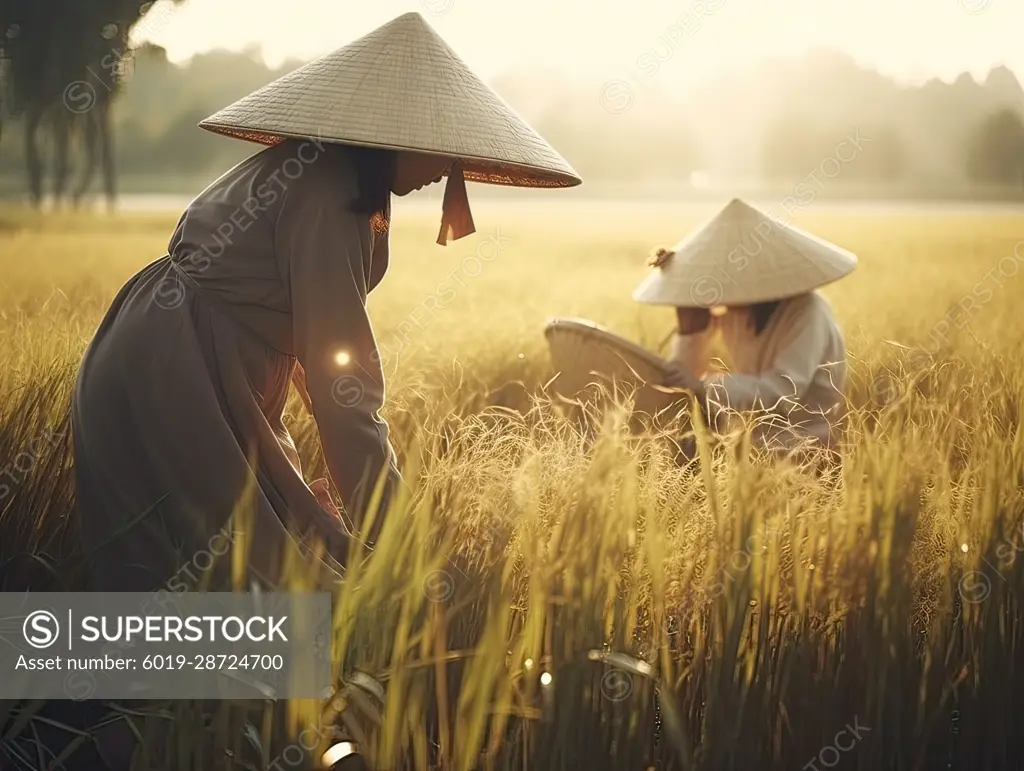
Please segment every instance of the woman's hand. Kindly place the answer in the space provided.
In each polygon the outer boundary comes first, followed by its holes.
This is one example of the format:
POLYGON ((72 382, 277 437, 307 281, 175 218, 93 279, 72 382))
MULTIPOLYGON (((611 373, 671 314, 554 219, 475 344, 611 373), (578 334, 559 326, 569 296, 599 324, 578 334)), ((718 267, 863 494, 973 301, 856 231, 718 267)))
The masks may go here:
POLYGON ((329 483, 326 478, 321 478, 310 482, 309 487, 322 507, 327 513, 340 518, 341 514, 337 506, 331 497, 329 483))
POLYGON ((702 381, 694 375, 686 365, 681 362, 675 361, 666 361, 667 369, 663 385, 670 388, 675 388, 688 390, 698 394, 703 394, 704 390, 704 385, 702 381))
POLYGON ((710 321, 710 314, 708 308, 684 308, 680 307, 676 309, 677 316, 678 332, 683 335, 695 334, 704 331, 707 327, 710 321))
POLYGON ((300 397, 308 413, 312 416, 312 403, 308 391, 305 370, 297 360, 293 370, 292 379, 292 383, 300 397))

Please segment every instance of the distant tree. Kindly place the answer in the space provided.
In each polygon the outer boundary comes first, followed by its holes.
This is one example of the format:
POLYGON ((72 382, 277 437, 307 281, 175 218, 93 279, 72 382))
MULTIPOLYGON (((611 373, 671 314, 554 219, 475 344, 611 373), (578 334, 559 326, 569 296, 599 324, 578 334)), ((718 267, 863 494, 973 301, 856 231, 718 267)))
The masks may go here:
POLYGON ((762 142, 762 172, 768 180, 792 182, 806 179, 811 173, 823 178, 841 178, 845 181, 874 182, 881 183, 892 182, 904 176, 909 168, 907 147, 900 133, 891 127, 868 128, 840 126, 826 128, 790 117, 778 122, 767 131, 762 142))
POLYGON ((981 184, 1010 186, 1024 188, 1024 124, 1019 113, 1011 109, 1003 109, 989 116, 980 124, 972 137, 968 150, 968 173, 971 180, 981 184))
MULTIPOLYGON (((156 171, 173 171, 181 173, 199 173, 209 170, 217 165, 218 156, 226 145, 222 138, 215 135, 197 130, 197 123, 209 116, 210 111, 203 108, 190 108, 178 114, 151 148, 151 155, 156 171), (188 148, 188 152, 182 152, 183 148, 188 148)), ((229 147, 241 152, 254 150, 255 145, 235 143, 229 147)))
MULTIPOLYGON (((494 84, 498 91, 574 165, 590 185, 663 185, 673 180, 686 181, 691 170, 706 170, 717 183, 744 183, 759 172, 772 182, 794 187, 839 152, 844 158, 838 171, 829 161, 823 179, 838 192, 847 183, 878 186, 883 193, 897 179, 924 191, 947 185, 969 195, 967 169, 976 183, 1021 185, 1020 119, 1006 109, 1024 107, 1024 91, 1010 70, 994 70, 983 86, 967 76, 952 84, 937 80, 923 85, 900 85, 845 58, 812 57, 764 66, 723 79, 711 77, 687 94, 674 92, 667 79, 634 82, 632 94, 616 93, 610 102, 600 80, 593 83, 562 79, 547 70, 512 70, 494 84), (855 152, 839 143, 857 134, 869 139, 855 152)), ((146 175, 209 178, 258 148, 197 130, 195 122, 299 65, 296 61, 271 69, 256 52, 210 51, 180 65, 169 61, 161 47, 143 45, 132 51, 124 83, 114 90, 95 84, 97 101, 117 93, 108 114, 98 106, 75 116, 72 148, 85 131, 87 119, 106 115, 117 140, 114 156, 118 168, 144 184, 146 175)), ((20 106, 24 112, 32 89, 18 91, 21 100, 10 100, 13 63, 38 75, 67 62, 74 46, 56 50, 34 42, 39 35, 66 34, 70 24, 55 30, 25 23, 0 33, 0 45, 13 60, 0 64, 0 79, 8 84, 1 118, 20 106)), ((11 190, 25 165, 26 120, 20 118, 0 140, 0 187, 11 190)), ((0 31, 14 9, 48 9, 54 19, 64 19, 61 3, 88 9, 101 0, 0 0, 0 31)), ((92 60, 118 46, 127 24, 113 26, 89 22, 92 60)), ((76 110, 89 103, 88 77, 61 75, 54 90, 57 107, 69 83, 83 81, 65 94, 76 110)), ((57 148, 52 108, 39 135, 41 155, 52 159, 57 148)), ((159 16, 147 15, 139 25, 162 24, 159 16)), ((110 71, 99 63, 91 68, 103 77, 110 71)), ((160 14, 172 6, 161 5, 150 13, 160 14)))
MULTIPOLYGON (((845 179, 882 183, 890 183, 904 178, 910 170, 910 151, 901 133, 893 127, 869 127, 857 128, 861 138, 861 146, 852 150, 848 147, 843 150, 845 154, 840 160, 853 156, 842 168, 841 173, 845 179)), ((849 133, 855 132, 840 133, 835 146, 847 139, 849 133)))
POLYGON ((685 118, 663 105, 657 110, 637 104, 620 112, 609 112, 593 97, 580 103, 571 103, 567 96, 559 107, 550 108, 533 123, 536 127, 573 165, 583 177, 615 184, 652 182, 659 183, 677 183, 686 180, 699 163, 699 150, 685 118))
POLYGON ((25 156, 32 200, 38 205, 42 197, 42 169, 37 135, 45 124, 53 129, 57 157, 54 194, 59 199, 64 194, 69 170, 68 155, 74 132, 81 131, 86 152, 85 176, 75 198, 86 190, 97 165, 102 170, 108 199, 114 199, 114 159, 111 103, 120 90, 125 62, 129 59, 128 38, 130 30, 154 4, 137 0, 5 0, 0 9, 0 53, 4 60, 0 90, 8 109, 0 118, 10 115, 24 119, 25 156))
POLYGON ((794 117, 783 117, 765 131, 761 145, 761 172, 767 179, 775 181, 796 181, 802 179, 820 163, 820 154, 815 147, 819 140, 804 122, 794 117))

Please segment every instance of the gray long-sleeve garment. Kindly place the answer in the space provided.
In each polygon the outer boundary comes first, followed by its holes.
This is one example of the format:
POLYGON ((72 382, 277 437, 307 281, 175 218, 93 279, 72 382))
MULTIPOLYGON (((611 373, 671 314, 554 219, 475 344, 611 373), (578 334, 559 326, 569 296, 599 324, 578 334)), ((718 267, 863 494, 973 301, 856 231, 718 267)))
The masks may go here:
POLYGON ((829 448, 837 444, 845 404, 843 396, 847 368, 844 338, 827 298, 815 291, 782 300, 763 331, 755 335, 753 315, 749 308, 732 308, 723 316, 712 317, 706 329, 696 334, 675 336, 671 359, 685 363, 694 374, 703 380, 707 389, 709 411, 716 424, 727 425, 731 415, 761 409, 783 420, 761 421, 754 433, 755 440, 767 447, 791 449, 803 446, 809 438, 829 448), (718 335, 729 360, 729 372, 712 372, 711 344, 718 335))
POLYGON ((252 566, 262 576, 273 576, 286 545, 296 545, 287 528, 320 536, 341 562, 350 536, 342 521, 324 511, 303 479, 293 442, 281 418, 297 361, 303 368, 327 466, 349 514, 358 518, 380 476, 387 477, 386 494, 399 479, 385 421, 378 416, 384 399, 384 379, 364 301, 388 267, 388 237, 373 230, 367 216, 350 212, 357 190, 356 176, 346 147, 293 139, 261 151, 222 176, 188 205, 170 241, 168 255, 144 268, 121 289, 84 356, 72 400, 79 524, 91 561, 91 589, 146 592, 181 572, 182 565, 227 536, 249 540, 252 566), (244 490, 253 525, 249 533, 225 532, 228 519, 244 490))

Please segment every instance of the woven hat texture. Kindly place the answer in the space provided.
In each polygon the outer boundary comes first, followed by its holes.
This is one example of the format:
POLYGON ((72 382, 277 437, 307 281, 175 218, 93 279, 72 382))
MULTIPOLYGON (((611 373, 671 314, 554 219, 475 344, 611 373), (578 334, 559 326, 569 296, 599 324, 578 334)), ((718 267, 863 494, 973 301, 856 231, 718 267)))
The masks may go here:
POLYGON ((559 154, 465 64, 419 13, 406 13, 344 47, 307 64, 261 88, 202 121, 199 126, 210 131, 268 145, 290 136, 397 150, 409 150, 455 156, 463 159, 466 180, 523 187, 566 187, 580 184, 581 178, 559 154))
POLYGON ((633 298, 639 302, 687 307, 709 307, 719 305, 741 305, 779 300, 805 293, 835 281, 851 273, 857 267, 857 257, 848 251, 772 217, 739 199, 734 199, 706 224, 671 249, 672 255, 663 259, 634 291, 633 298))

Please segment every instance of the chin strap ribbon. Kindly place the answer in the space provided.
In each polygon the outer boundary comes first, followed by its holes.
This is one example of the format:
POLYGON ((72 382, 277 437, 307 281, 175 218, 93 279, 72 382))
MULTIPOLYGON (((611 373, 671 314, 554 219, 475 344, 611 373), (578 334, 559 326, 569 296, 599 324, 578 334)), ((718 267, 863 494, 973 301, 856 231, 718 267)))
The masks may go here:
POLYGON ((441 227, 437 241, 439 245, 445 246, 450 241, 459 239, 476 231, 469 203, 465 180, 461 162, 455 162, 449 173, 443 200, 441 227))

